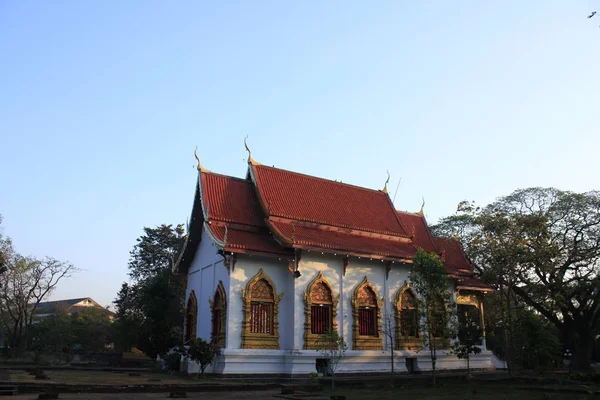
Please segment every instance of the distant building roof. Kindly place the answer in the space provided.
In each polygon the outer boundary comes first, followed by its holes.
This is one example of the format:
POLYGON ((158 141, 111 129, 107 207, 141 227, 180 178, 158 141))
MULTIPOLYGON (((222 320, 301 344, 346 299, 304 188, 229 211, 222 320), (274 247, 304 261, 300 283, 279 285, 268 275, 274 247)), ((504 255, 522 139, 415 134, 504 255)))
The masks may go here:
MULTIPOLYGON (((90 297, 68 299, 44 302, 39 303, 35 311, 35 315, 42 315, 62 313, 69 314, 86 309, 91 307, 105 310, 105 308, 95 301, 90 297)), ((108 312, 113 313, 107 310, 106 310, 108 312)))

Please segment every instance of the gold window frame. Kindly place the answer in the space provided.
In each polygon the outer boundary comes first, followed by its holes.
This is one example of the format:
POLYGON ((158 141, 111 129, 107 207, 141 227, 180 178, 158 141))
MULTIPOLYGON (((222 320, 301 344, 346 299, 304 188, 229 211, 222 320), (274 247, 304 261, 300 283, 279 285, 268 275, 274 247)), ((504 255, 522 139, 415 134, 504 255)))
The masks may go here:
POLYGON ((279 333, 278 326, 279 302, 283 296, 283 292, 278 295, 276 290, 276 286, 270 277, 261 268, 257 274, 252 278, 248 282, 245 290, 241 288, 241 293, 243 304, 243 312, 241 348, 248 349, 270 349, 279 350, 279 333), (263 279, 271 288, 273 294, 272 305, 272 334, 260 333, 251 333, 251 305, 252 301, 260 301, 260 299, 256 300, 252 298, 252 288, 263 279))
POLYGON ((312 334, 312 306, 315 305, 322 304, 331 306, 331 331, 337 333, 337 306, 339 302, 340 294, 335 295, 331 285, 323 275, 321 271, 319 271, 318 275, 311 281, 304 293, 305 312, 304 335, 304 349, 311 350, 318 350, 320 346, 319 340, 324 336, 321 334, 312 334), (313 302, 312 297, 313 288, 320 283, 324 284, 328 289, 331 295, 332 303, 313 302))

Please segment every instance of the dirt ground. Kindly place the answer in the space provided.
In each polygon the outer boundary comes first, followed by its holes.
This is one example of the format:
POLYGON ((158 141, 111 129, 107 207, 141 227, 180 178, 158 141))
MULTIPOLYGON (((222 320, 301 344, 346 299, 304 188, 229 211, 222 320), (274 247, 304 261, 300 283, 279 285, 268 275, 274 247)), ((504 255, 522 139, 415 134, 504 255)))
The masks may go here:
MULTIPOLYGON (((108 371, 57 370, 45 370, 44 373, 50 378, 49 382, 54 383, 71 384, 116 385, 127 384, 131 385, 170 384, 180 384, 201 383, 201 380, 194 380, 193 377, 188 377, 163 373, 137 372, 140 376, 129 376, 129 372, 122 372, 116 373, 108 371)), ((8 372, 10 381, 15 382, 22 382, 43 383, 43 381, 35 380, 35 377, 24 370, 11 370, 8 372)), ((206 382, 211 382, 207 378, 206 382)))
MULTIPOLYGON (((280 393, 280 390, 269 390, 271 391, 235 392, 217 392, 189 393, 187 398, 191 399, 222 400, 234 400, 241 399, 263 400, 261 399, 278 400, 274 395, 280 393)), ((59 399, 84 400, 82 399, 97 400, 142 400, 169 399, 169 393, 143 393, 103 394, 85 394, 60 394, 59 399)), ((10 399, 30 400, 39 398, 37 394, 11 396, 10 399)))
MULTIPOLYGON (((316 394, 328 399, 330 395, 345 395, 347 400, 396 400, 405 398, 413 400, 528 400, 593 400, 600 399, 599 395, 541 392, 500 386, 496 387, 470 387, 461 385, 453 387, 444 386, 437 389, 428 388, 390 389, 353 389, 329 390, 316 394)), ((279 400, 275 395, 279 395, 282 391, 278 390, 239 392, 218 392, 188 393, 188 399, 229 400, 245 399, 260 400, 264 399, 279 400)), ((124 393, 122 394, 60 394, 60 399, 119 400, 131 399, 138 400, 165 399, 169 398, 169 393, 124 393)), ((12 396, 11 399, 37 399, 37 394, 12 396)))

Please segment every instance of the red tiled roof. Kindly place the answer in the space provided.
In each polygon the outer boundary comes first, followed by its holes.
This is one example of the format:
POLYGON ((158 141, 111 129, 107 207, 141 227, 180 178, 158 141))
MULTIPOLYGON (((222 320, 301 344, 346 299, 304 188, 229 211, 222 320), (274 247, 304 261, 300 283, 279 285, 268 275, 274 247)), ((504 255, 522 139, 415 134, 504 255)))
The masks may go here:
POLYGON ((264 216, 255 196, 253 186, 250 181, 203 171, 200 175, 201 182, 202 204, 208 215, 208 227, 214 238, 223 243, 226 251, 237 251, 241 250, 256 253, 264 253, 280 255, 286 255, 291 252, 283 248, 279 245, 269 232, 264 223, 264 216))
MULTIPOLYGON (((225 245, 225 251, 232 252, 243 250, 254 253, 266 253, 280 255, 284 256, 293 254, 290 250, 285 249, 275 241, 271 235, 267 232, 255 232, 236 229, 227 227, 227 239, 225 245)), ((210 226, 211 232, 218 241, 225 242, 225 226, 210 226)))
POLYGON ((251 182, 246 180, 241 179, 209 172, 201 172, 201 184, 204 209, 208 211, 208 216, 209 220, 216 220, 226 222, 230 222, 254 226, 260 226, 264 227, 264 216, 257 202, 251 182))
POLYGON ((437 253, 438 251, 434 243, 428 227, 425 220, 424 216, 416 214, 400 211, 396 211, 402 223, 412 237, 413 244, 418 247, 423 248, 425 251, 437 253))
POLYGON ((469 276, 471 277, 458 278, 456 284, 457 289, 464 289, 466 290, 471 289, 481 291, 494 291, 495 289, 490 285, 480 281, 479 279, 474 276, 469 276))
POLYGON ((384 192, 364 188, 261 165, 251 164, 251 168, 264 212, 269 216, 277 216, 291 219, 371 232, 375 232, 405 237, 409 235, 399 221, 388 195, 384 192))
POLYGON ((444 266, 447 272, 452 275, 469 275, 473 273, 473 268, 463 251, 462 247, 458 241, 453 239, 434 237, 433 240, 437 247, 441 251, 444 262, 444 266))
POLYGON ((494 291, 493 287, 487 284, 482 282, 474 275, 473 266, 466 256, 460 243, 454 239, 435 237, 433 239, 438 249, 441 250, 444 261, 444 267, 447 273, 453 277, 456 281, 456 285, 457 289, 469 289, 483 291, 494 291))
POLYGON ((302 226, 287 222, 270 221, 269 224, 273 231, 286 238, 290 238, 292 246, 300 248, 309 248, 327 251, 338 251, 342 253, 348 253, 359 254, 367 256, 377 256, 385 258, 405 259, 409 259, 415 254, 416 249, 410 242, 395 240, 372 236, 367 233, 360 235, 353 233, 348 233, 337 230, 329 230, 316 227, 302 226))
POLYGON ((389 197, 386 193, 251 163, 250 169, 254 182, 204 171, 200 172, 200 189, 202 206, 207 216, 206 225, 214 238, 227 251, 292 256, 294 248, 299 248, 366 256, 383 259, 410 260, 419 247, 430 252, 443 253, 446 272, 473 288, 489 288, 473 276, 472 265, 466 257, 459 243, 453 240, 432 237, 423 216, 395 210, 389 197))

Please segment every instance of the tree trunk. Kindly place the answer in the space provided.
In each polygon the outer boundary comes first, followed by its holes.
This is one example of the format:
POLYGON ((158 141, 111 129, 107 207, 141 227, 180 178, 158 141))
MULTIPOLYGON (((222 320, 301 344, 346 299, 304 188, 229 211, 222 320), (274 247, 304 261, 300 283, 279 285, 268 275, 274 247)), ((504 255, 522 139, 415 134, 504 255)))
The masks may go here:
POLYGON ((468 372, 467 376, 470 376, 470 355, 467 354, 467 372, 468 372))
POLYGON ((334 382, 334 373, 332 370, 331 379, 331 385, 332 389, 335 387, 334 382))
POLYGON ((390 343, 391 349, 390 353, 391 363, 391 369, 390 384, 392 388, 394 385, 394 350, 393 345, 394 344, 390 343))
POLYGON ((428 332, 429 339, 430 355, 432 363, 432 376, 433 386, 435 389, 436 385, 436 347, 435 338, 428 332))
POLYGON ((586 372, 591 370, 591 358, 593 347, 593 337, 589 329, 585 327, 579 327, 576 332, 572 347, 572 359, 571 364, 574 371, 586 372))

